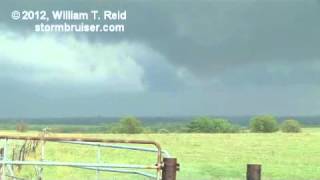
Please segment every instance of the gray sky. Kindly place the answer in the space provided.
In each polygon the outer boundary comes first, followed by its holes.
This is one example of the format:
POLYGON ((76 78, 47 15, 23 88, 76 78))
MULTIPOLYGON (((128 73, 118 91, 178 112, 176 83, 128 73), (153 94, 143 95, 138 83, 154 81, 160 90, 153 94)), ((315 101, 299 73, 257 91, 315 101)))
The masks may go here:
POLYGON ((76 116, 121 116, 125 115, 148 116, 222 115, 243 115, 260 114, 291 115, 320 115, 320 1, 287 0, 275 1, 271 0, 183 1, 179 0, 171 1, 108 1, 98 0, 94 1, 32 0, 27 1, 7 0, 0 5, 0 117, 53 117, 76 116), (58 10, 69 9, 76 11, 101 10, 127 10, 126 31, 122 33, 36 33, 32 31, 32 22, 13 21, 10 16, 13 10, 58 10))

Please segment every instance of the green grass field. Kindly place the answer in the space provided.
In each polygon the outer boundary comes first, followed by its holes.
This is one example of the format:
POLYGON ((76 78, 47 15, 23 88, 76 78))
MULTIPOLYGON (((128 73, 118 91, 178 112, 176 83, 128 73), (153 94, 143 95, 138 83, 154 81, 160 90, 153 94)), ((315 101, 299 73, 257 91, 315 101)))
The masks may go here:
MULTIPOLYGON (((296 134, 275 133, 267 134, 246 133, 232 134, 142 134, 136 135, 102 134, 65 134, 68 136, 81 136, 98 137, 122 139, 130 139, 153 140, 158 142, 174 156, 178 158, 181 168, 178 174, 178 180, 200 180, 223 179, 245 179, 246 168, 246 164, 251 163, 261 163, 263 179, 282 180, 315 180, 320 179, 320 129, 304 129, 302 133, 296 134)), ((88 148, 83 146, 52 143, 46 144, 46 159, 51 160, 87 162, 95 162, 96 158, 95 154, 96 148, 88 148)), ((132 152, 128 152, 124 150, 102 150, 102 157, 103 161, 110 163, 152 164, 156 161, 154 154, 150 153, 132 152)), ((95 179, 96 172, 85 170, 66 168, 54 168, 46 167, 44 170, 45 180, 66 179, 95 179)), ((112 173, 101 173, 101 179, 144 179, 137 175, 129 176, 125 176, 112 173)), ((30 167, 21 169, 20 175, 26 177, 31 178, 34 174, 34 169, 30 167)), ((9 132, 2 131, 1 134, 18 134, 13 131, 9 132)), ((31 132, 25 134, 35 134, 31 132)))

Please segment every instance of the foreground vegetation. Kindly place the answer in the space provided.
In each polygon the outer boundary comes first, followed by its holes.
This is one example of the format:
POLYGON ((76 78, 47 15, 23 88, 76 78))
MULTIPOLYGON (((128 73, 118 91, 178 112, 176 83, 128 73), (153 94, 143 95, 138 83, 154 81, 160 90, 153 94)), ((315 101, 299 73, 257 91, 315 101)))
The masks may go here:
MULTIPOLYGON (((153 140, 158 141, 167 150, 173 155, 177 157, 181 165, 181 170, 178 176, 178 180, 191 180, 195 179, 200 180, 223 179, 244 179, 246 170, 246 163, 261 163, 263 166, 262 175, 264 180, 315 180, 320 179, 320 129, 315 128, 313 129, 303 129, 302 133, 292 134, 278 132, 272 133, 208 134, 203 134, 199 133, 195 134, 190 133, 186 134, 136 134, 132 135, 124 134, 64 134, 70 136, 83 136, 111 138, 153 140)), ((96 149, 75 145, 48 143, 46 149, 46 158, 49 160, 92 162, 96 162, 95 155, 96 149)), ((105 162, 114 163, 153 164, 155 159, 153 154, 146 155, 142 153, 133 152, 127 153, 123 150, 104 150, 102 153, 102 158, 105 162)), ((67 168, 45 168, 44 172, 46 179, 50 180, 57 179, 95 179, 95 172, 83 170, 67 168)), ((138 176, 116 176, 112 173, 103 173, 103 179, 112 179, 132 179, 143 179, 138 176)), ((34 170, 33 168, 23 168, 20 174, 25 177, 32 177, 34 170)), ((13 131, 9 132, 7 131, 0 134, 18 134, 13 131)), ((28 132, 22 134, 37 134, 37 132, 28 132)))

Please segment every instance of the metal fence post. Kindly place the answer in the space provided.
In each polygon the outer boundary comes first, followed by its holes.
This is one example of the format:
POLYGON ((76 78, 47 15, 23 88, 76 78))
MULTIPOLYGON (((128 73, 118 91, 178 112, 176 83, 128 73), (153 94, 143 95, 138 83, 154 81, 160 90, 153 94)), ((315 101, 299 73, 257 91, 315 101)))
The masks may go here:
POLYGON ((247 180, 261 180, 261 165, 257 164, 248 164, 247 167, 247 180))
MULTIPOLYGON (((2 179, 2 172, 4 171, 2 171, 4 167, 2 166, 4 165, 0 164, 0 174, 1 172, 0 176, 0 180, 2 179)), ((4 150, 4 148, 1 148, 0 151, 0 155, 2 160, 3 160, 4 150)))
POLYGON ((164 158, 163 161, 164 165, 162 171, 162 180, 176 180, 176 173, 179 169, 179 164, 177 163, 177 159, 175 158, 164 158))
POLYGON ((7 143, 8 139, 6 137, 4 140, 3 154, 2 161, 3 161, 2 166, 2 173, 1 180, 5 180, 6 178, 6 169, 5 171, 7 156, 6 158, 7 154, 7 145, 8 141, 7 143))
MULTIPOLYGON (((96 154, 97 158, 97 163, 100 163, 101 161, 101 151, 100 146, 97 146, 97 150, 96 154)), ((99 176, 100 172, 97 168, 96 173, 96 180, 99 180, 99 176)))
MULTIPOLYGON (((43 140, 41 140, 41 161, 44 161, 45 159, 45 141, 43 140)), ((44 179, 43 174, 43 166, 41 166, 40 169, 40 175, 38 180, 43 180, 44 179)))

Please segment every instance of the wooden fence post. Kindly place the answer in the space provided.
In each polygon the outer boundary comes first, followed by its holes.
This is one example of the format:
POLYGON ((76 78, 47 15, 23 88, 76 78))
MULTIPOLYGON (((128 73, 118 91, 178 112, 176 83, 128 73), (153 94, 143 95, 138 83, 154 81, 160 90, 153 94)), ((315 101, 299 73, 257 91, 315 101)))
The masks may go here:
POLYGON ((176 180, 176 173, 179 169, 179 164, 177 163, 177 159, 175 158, 165 158, 163 159, 164 165, 162 171, 162 180, 176 180))
POLYGON ((257 164, 248 164, 247 167, 247 180, 261 180, 261 165, 257 164))

